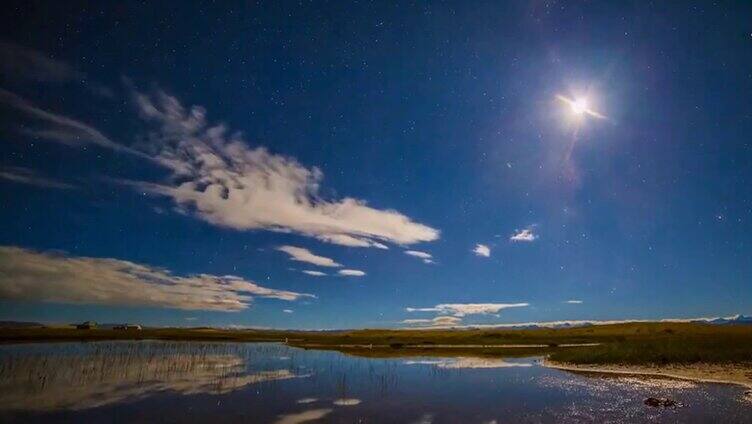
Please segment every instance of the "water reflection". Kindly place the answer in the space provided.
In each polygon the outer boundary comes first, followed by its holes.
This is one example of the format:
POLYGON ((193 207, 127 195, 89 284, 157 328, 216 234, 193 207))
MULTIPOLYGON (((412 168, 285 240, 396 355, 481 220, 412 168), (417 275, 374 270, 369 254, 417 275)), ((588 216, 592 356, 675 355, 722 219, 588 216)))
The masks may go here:
POLYGON ((267 423, 340 422, 450 423, 533 422, 705 422, 714 420, 725 423, 748 422, 752 405, 745 400, 744 390, 734 386, 692 383, 678 380, 624 376, 583 375, 540 367, 537 358, 430 357, 378 359, 349 356, 338 352, 295 349, 278 344, 128 342, 96 343, 0 345, 0 422, 109 422, 115 420, 126 422, 254 422, 267 423), (668 397, 686 406, 673 409, 645 407, 645 397, 668 397))
POLYGON ((254 383, 305 377, 310 375, 295 373, 288 369, 279 369, 249 372, 246 367, 246 358, 227 352, 223 349, 185 349, 185 345, 161 345, 155 350, 154 345, 134 343, 112 343, 98 345, 93 349, 82 348, 77 351, 60 354, 21 349, 13 354, 3 356, 0 362, 0 409, 50 410, 61 409, 82 409, 98 407, 123 401, 139 399, 154 393, 168 391, 183 395, 204 393, 221 394, 228 393, 254 383))

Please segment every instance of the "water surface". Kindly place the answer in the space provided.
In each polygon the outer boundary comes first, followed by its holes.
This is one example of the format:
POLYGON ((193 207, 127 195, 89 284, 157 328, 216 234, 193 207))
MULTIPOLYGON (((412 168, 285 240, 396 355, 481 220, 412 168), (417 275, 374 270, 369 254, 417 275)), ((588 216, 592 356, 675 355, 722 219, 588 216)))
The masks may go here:
POLYGON ((131 341, 121 342, 35 344, 0 346, 0 422, 231 422, 288 423, 311 422, 482 423, 501 422, 752 422, 752 406, 743 396, 744 389, 734 385, 702 384, 667 379, 582 375, 541 367, 537 358, 510 359, 461 357, 373 359, 353 357, 336 352, 295 349, 280 344, 131 341), (684 405, 678 409, 658 409, 645 406, 642 401, 647 397, 671 397, 684 405))

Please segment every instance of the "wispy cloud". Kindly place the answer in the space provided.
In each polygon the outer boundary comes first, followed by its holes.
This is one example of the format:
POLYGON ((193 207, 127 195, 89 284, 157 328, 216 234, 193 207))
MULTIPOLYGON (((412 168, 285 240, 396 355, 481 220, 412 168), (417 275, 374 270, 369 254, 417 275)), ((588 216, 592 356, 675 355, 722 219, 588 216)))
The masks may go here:
POLYGON ((432 258, 432 255, 426 252, 413 250, 408 250, 404 252, 407 255, 412 256, 424 259, 428 259, 432 258))
POLYGON ((93 94, 102 97, 112 98, 114 94, 111 89, 99 83, 90 80, 86 74, 76 69, 72 66, 60 60, 55 59, 49 54, 13 43, 5 41, 0 41, 0 72, 7 80, 15 82, 56 83, 74 82, 82 84, 93 94))
POLYGON ((352 269, 343 269, 338 271, 338 274, 344 276, 352 276, 359 277, 367 275, 364 271, 352 269))
POLYGON ((538 237, 538 235, 534 233, 534 226, 530 226, 522 230, 518 230, 510 236, 510 241, 517 242, 531 242, 535 241, 538 237))
POLYGON ((284 314, 285 313, 290 314, 294 313, 294 311, 290 309, 283 309, 284 314))
POLYGON ((405 245, 438 239, 440 231, 414 221, 397 211, 372 208, 365 201, 352 198, 326 200, 318 193, 324 174, 317 168, 307 168, 292 158, 271 153, 263 147, 251 148, 238 133, 229 133, 227 127, 221 124, 210 126, 206 119, 206 110, 198 106, 187 109, 175 98, 160 91, 151 96, 140 93, 133 94, 141 115, 146 121, 156 124, 157 129, 148 137, 157 161, 172 171, 172 178, 168 184, 141 182, 135 184, 142 190, 171 198, 179 206, 188 208, 198 217, 210 223, 239 230, 260 229, 294 232, 336 244, 348 246, 385 248, 387 242, 405 245))
POLYGON ((449 327, 457 325, 462 322, 462 318, 453 316, 440 316, 430 319, 406 319, 401 322, 404 324, 418 326, 436 326, 449 327))
POLYGON ((302 273, 312 276, 326 276, 327 274, 323 272, 314 270, 303 270, 302 273))
POLYGON ((477 256, 486 257, 490 257, 490 249, 487 245, 481 244, 476 244, 475 249, 474 247, 473 251, 477 256))
POLYGON ((37 138, 72 146, 92 144, 118 151, 125 152, 145 158, 151 159, 150 156, 113 141, 95 128, 80 121, 62 115, 47 111, 34 105, 29 101, 7 90, 0 88, 0 105, 13 109, 38 122, 38 126, 34 128, 23 127, 20 131, 27 135, 37 138))
POLYGON ((190 310, 237 311, 247 309, 255 297, 271 298, 292 301, 313 295, 263 287, 237 276, 218 276, 206 274, 179 276, 173 274, 168 270, 118 259, 69 256, 60 253, 35 251, 18 247, 2 246, 0 250, 0 298, 9 300, 129 306, 163 307, 190 310))
POLYGON ((415 257, 422 259, 423 263, 431 264, 435 263, 431 254, 423 251, 411 250, 406 250, 404 253, 407 255, 415 257))
POLYGON ((66 189, 74 189, 78 187, 70 184, 57 181, 38 175, 36 172, 30 169, 21 167, 7 167, 3 168, 0 168, 0 178, 18 183, 36 186, 45 188, 66 189))
POLYGON ((485 315, 496 314, 503 309, 529 306, 529 303, 468 303, 466 304, 440 304, 433 307, 423 308, 419 308, 409 307, 405 309, 409 312, 435 312, 439 314, 450 315, 457 317, 463 317, 467 315, 485 315))
POLYGON ((5 41, 0 41, 0 69, 4 75, 19 80, 24 80, 40 82, 60 82, 84 79, 85 75, 64 62, 57 60, 42 52, 5 41))
POLYGON ((276 248, 276 250, 281 251, 290 255, 291 260, 308 263, 324 267, 341 267, 342 265, 329 258, 314 254, 307 249, 299 247, 284 245, 276 248))
POLYGON ((568 300, 563 303, 572 304, 581 304, 584 302, 581 300, 568 300))

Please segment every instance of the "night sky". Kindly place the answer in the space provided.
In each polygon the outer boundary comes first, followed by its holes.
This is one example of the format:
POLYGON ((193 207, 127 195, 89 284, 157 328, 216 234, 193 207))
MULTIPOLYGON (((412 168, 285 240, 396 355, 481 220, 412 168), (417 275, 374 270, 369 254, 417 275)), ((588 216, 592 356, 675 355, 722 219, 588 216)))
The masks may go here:
POLYGON ((84 320, 187 326, 200 325, 299 328, 413 327, 553 321, 713 317, 752 313, 752 2, 400 2, 268 2, 232 7, 226 3, 144 2, 3 2, 0 35, 0 319, 69 322, 84 320))

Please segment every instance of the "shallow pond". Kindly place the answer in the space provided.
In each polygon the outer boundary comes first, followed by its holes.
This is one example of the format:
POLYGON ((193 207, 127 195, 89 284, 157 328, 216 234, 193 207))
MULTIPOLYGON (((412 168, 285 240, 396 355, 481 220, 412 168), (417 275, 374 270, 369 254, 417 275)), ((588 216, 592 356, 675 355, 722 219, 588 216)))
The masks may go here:
POLYGON ((595 422, 752 422, 752 404, 743 397, 744 389, 733 385, 701 384, 665 379, 582 375, 540 367, 538 359, 426 358, 366 359, 333 352, 297 349, 278 344, 165 342, 144 341, 7 345, 0 346, 0 422, 249 422, 272 423, 330 422, 418 423, 595 422), (683 404, 677 408, 653 408, 643 404, 645 397, 669 397, 683 404))

